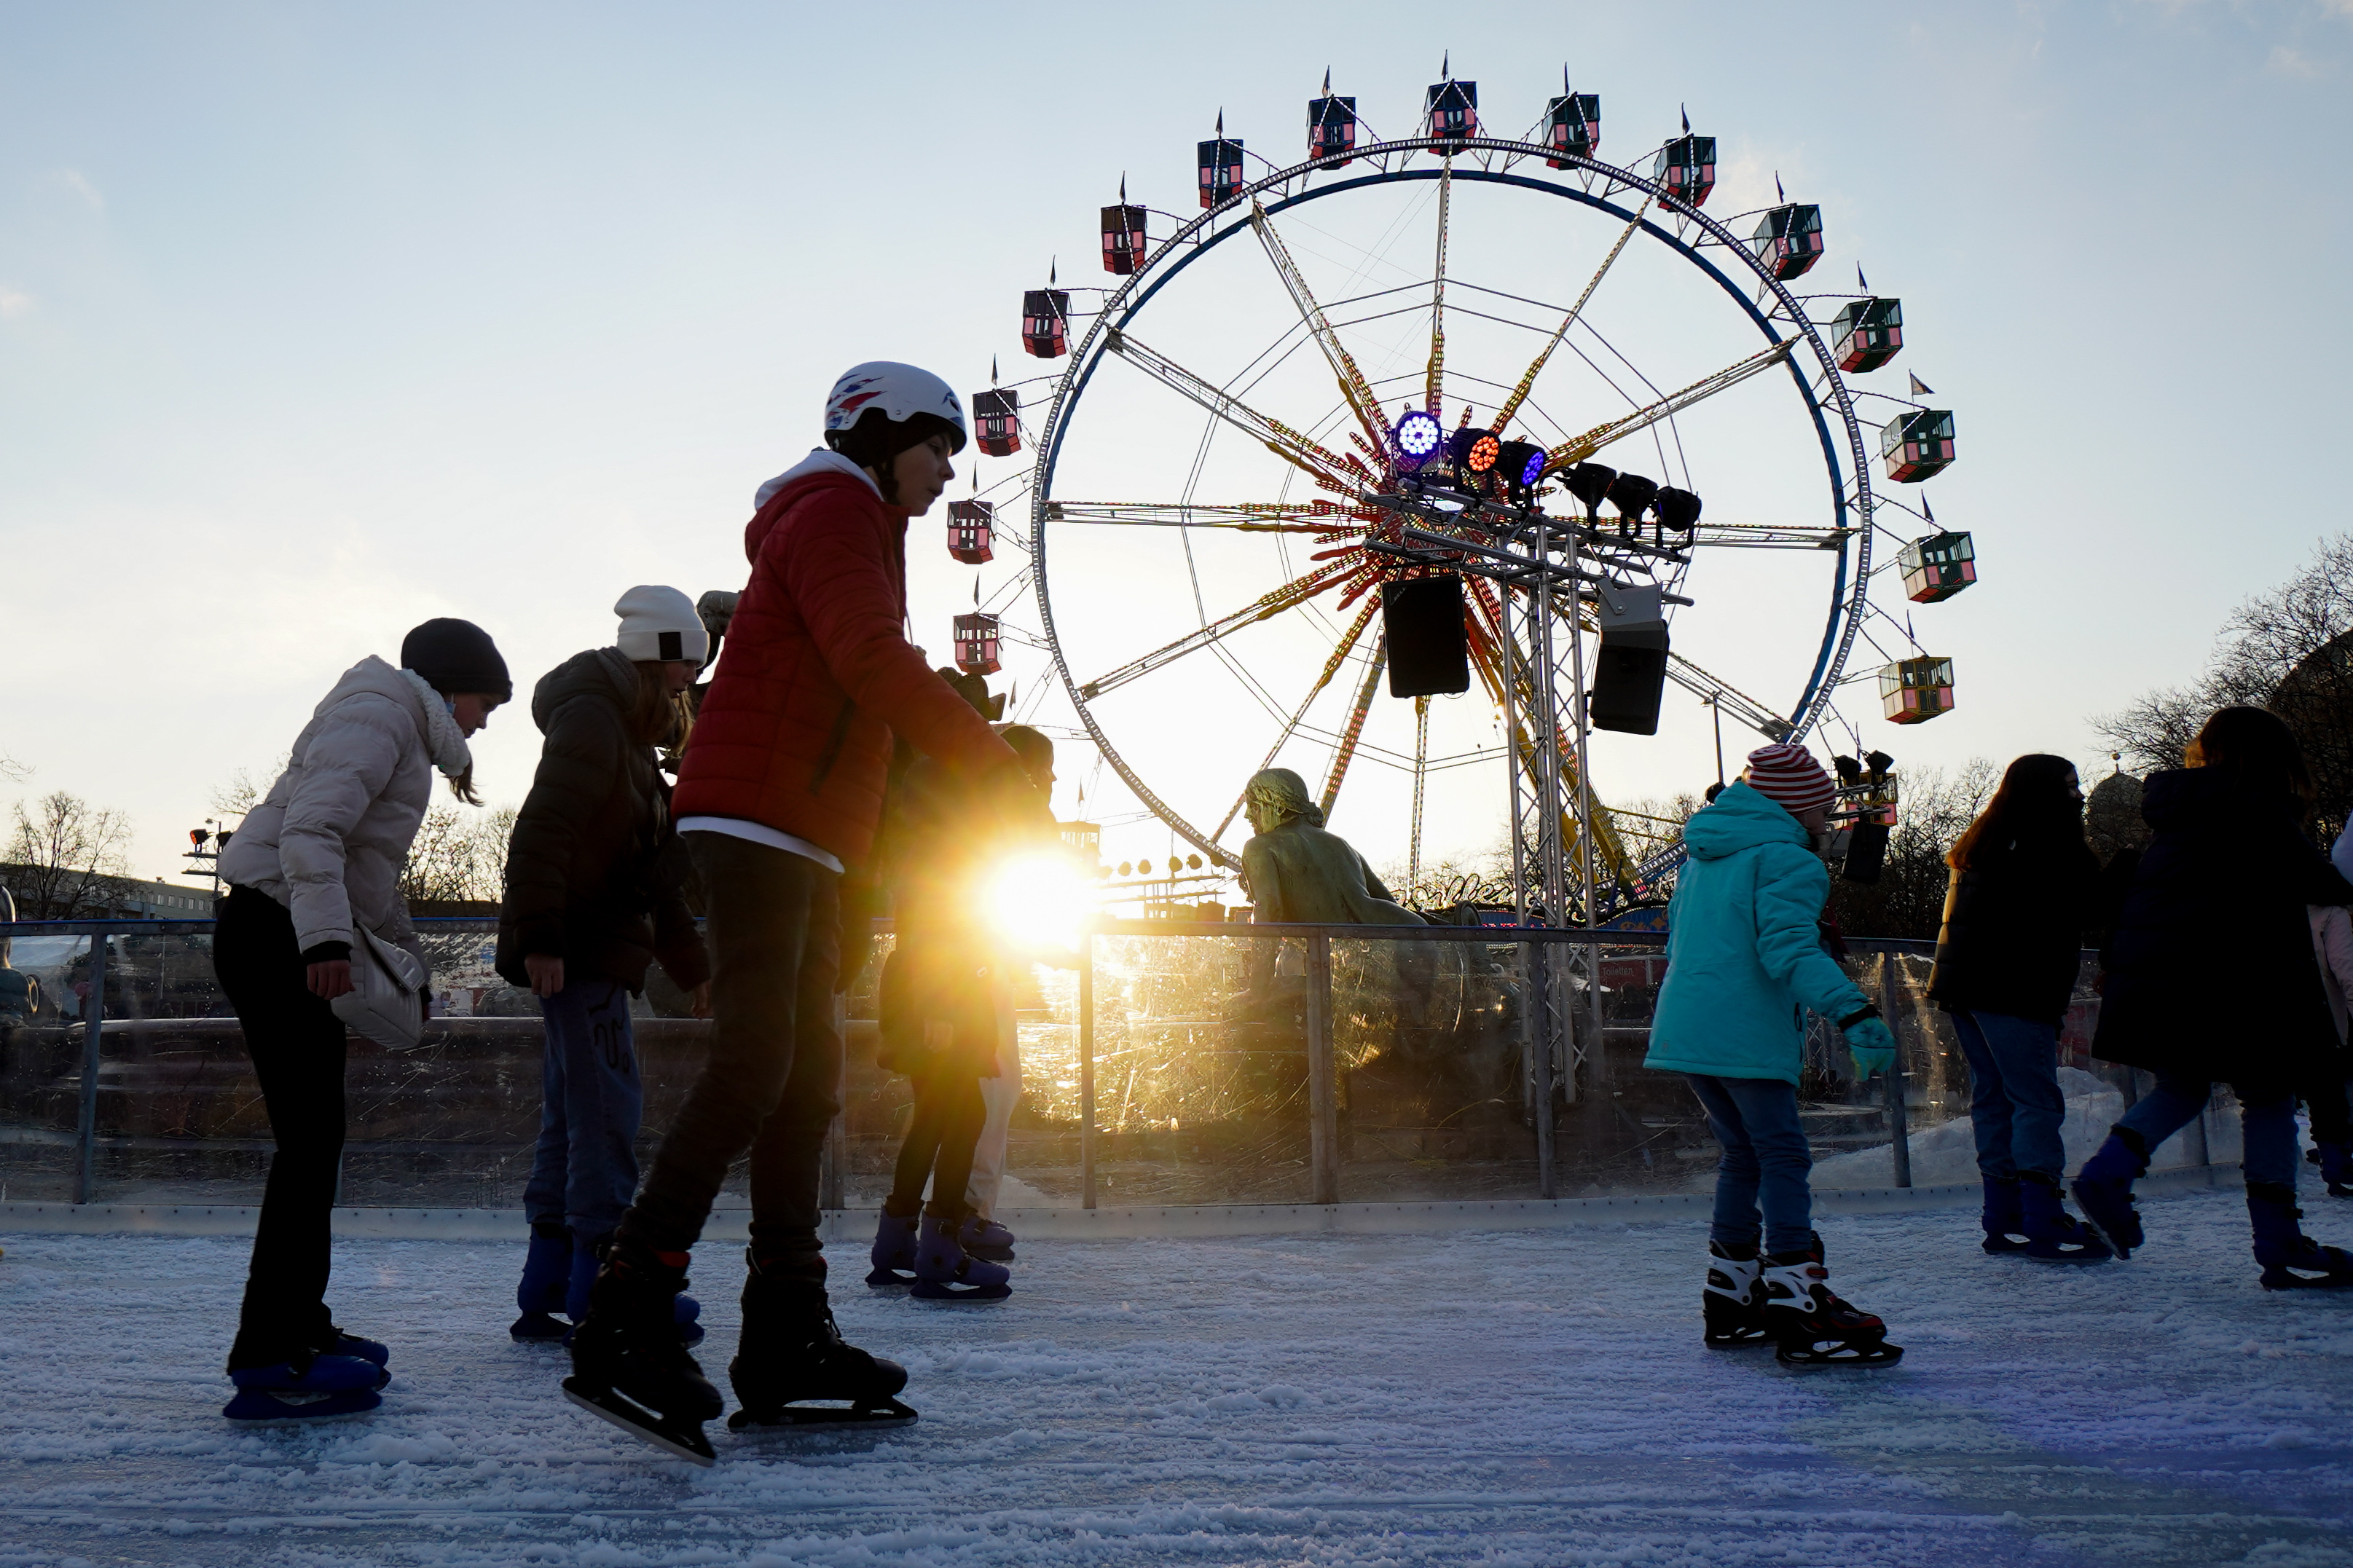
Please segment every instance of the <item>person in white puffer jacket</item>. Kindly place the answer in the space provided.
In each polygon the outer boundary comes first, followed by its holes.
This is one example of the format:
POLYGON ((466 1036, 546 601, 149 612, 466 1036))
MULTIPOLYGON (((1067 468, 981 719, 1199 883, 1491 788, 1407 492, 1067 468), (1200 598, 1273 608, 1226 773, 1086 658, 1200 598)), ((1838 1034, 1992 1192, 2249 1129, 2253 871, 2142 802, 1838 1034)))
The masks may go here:
POLYGON ((389 1352, 380 1343, 341 1332, 323 1301, 330 1268, 330 1220, 344 1131, 345 1026, 329 1004, 353 989, 351 956, 362 929, 423 957, 397 879, 430 801, 433 773, 444 773, 458 797, 476 805, 467 740, 512 692, 506 667, 488 634, 467 621, 438 618, 416 627, 404 641, 398 669, 372 655, 343 674, 294 743, 286 770, 233 834, 217 864, 227 890, 217 907, 213 954, 216 974, 237 1016, 265 1100, 275 1144, 228 1372, 239 1391, 223 1414, 234 1420, 279 1420, 350 1414, 377 1405, 389 1352))

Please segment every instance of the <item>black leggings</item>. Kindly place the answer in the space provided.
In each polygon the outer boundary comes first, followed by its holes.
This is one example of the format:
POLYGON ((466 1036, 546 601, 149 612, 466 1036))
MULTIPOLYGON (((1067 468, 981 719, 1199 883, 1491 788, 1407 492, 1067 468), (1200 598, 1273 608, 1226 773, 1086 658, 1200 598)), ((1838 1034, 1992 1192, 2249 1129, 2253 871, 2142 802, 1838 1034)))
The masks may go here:
POLYGON ((212 953, 216 975, 237 1016, 261 1090, 274 1144, 230 1367, 261 1366, 295 1359, 327 1340, 332 1320, 322 1300, 330 1275, 331 1218, 345 1130, 344 1072, 347 1031, 325 1001, 311 993, 290 913, 269 895, 236 886, 220 905, 212 953))
POLYGON ((895 1167, 893 1186, 886 1210, 900 1216, 914 1213, 921 1200, 927 1176, 932 1178, 933 1195, 926 1211, 937 1219, 960 1221, 970 1212, 966 1201, 976 1143, 987 1116, 977 1077, 950 1068, 913 1079, 913 1099, 909 1129, 895 1167))

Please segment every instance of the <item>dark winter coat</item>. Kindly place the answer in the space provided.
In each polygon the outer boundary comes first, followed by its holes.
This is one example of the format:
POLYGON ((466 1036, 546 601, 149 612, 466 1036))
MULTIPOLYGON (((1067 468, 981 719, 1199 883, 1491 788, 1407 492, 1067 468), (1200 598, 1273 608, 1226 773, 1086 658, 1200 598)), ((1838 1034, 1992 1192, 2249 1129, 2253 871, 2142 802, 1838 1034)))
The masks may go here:
POLYGON ((530 985, 524 958, 534 953, 563 958, 567 980, 602 978, 641 992, 647 969, 657 957, 681 988, 691 990, 710 976, 703 943, 684 900, 689 866, 672 825, 667 789, 651 746, 631 738, 628 723, 638 702, 638 674, 628 658, 609 647, 578 654, 542 679, 533 692, 531 715, 545 737, 541 760, 510 839, 496 955, 497 972, 516 985, 530 985))
POLYGON ((1952 869, 1927 995, 1949 1011, 1984 1012, 2057 1024, 2070 1005, 2078 973, 2084 930, 2092 921, 2099 870, 2097 858, 2082 844, 2012 844, 1978 846, 1971 867, 1952 869))
POLYGON ((2353 902, 2353 889, 2301 831, 2296 804, 2286 793, 2253 790, 2229 769, 2162 771, 2147 781, 2142 814, 2154 830, 2108 945, 2108 970, 2094 1054, 2164 1074, 2231 1082, 2244 1100, 2274 1098, 2306 1082, 2346 1074, 2316 958, 2306 906, 2353 902))
POLYGON ((712 815, 752 821, 817 845, 855 868, 866 858, 879 820, 894 731, 926 753, 982 772, 1018 770, 1014 753, 905 638, 904 537, 909 513, 885 505, 867 479, 812 459, 775 494, 746 526, 745 549, 753 566, 681 768, 676 801, 680 816, 712 815))

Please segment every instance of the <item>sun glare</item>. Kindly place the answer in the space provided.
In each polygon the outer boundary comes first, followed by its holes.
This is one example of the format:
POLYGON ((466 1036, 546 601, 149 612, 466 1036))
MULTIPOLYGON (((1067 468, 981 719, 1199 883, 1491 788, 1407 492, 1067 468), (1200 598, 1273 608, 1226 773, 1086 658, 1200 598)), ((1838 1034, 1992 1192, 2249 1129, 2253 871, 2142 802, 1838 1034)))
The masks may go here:
POLYGON ((1031 851, 999 863, 987 886, 986 909, 988 920, 998 933, 1026 950, 1076 950, 1086 920, 1096 910, 1097 894, 1094 885, 1067 854, 1031 851))

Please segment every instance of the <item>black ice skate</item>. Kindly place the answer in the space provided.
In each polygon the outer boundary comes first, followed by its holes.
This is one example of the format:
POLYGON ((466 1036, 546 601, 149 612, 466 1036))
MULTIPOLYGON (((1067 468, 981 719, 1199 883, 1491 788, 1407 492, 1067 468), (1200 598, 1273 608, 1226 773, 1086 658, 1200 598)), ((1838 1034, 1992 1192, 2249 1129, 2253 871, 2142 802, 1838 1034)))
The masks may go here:
POLYGON ((761 1260, 748 1249, 740 1353, 729 1363, 729 1378, 742 1407, 728 1419, 731 1431, 745 1436, 878 1428, 910 1425, 919 1414, 894 1397, 908 1382, 905 1367, 845 1343, 825 1299, 823 1258, 761 1260))
POLYGON ((1763 1258, 1764 1319, 1778 1345, 1777 1360, 1783 1364, 1810 1366, 1838 1365, 1884 1366, 1899 1362, 1903 1349, 1885 1342, 1885 1325, 1878 1317, 1859 1310, 1829 1289, 1821 1240, 1817 1234, 1807 1251, 1769 1255, 1763 1258))
POLYGON ((1703 1296, 1705 1344, 1720 1348, 1741 1347, 1771 1343, 1771 1335, 1763 1315, 1762 1261, 1754 1244, 1739 1250, 1746 1252, 1745 1258, 1712 1241, 1703 1296))
POLYGON ((713 1465, 716 1455, 701 1426, 722 1413, 723 1401, 680 1341, 673 1300, 685 1287, 686 1254, 656 1254, 631 1243, 613 1246, 592 1289, 588 1315, 572 1337, 573 1374, 562 1384, 566 1399, 645 1441, 699 1465, 713 1465))

